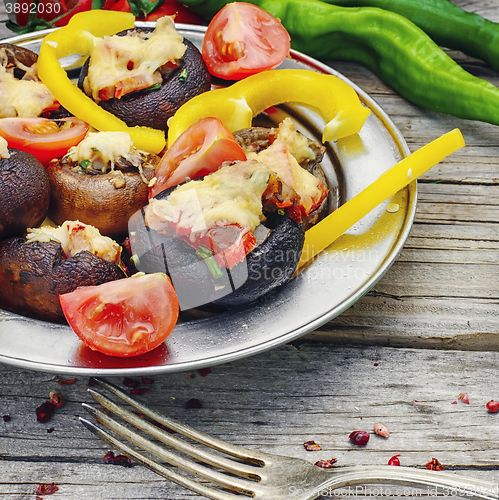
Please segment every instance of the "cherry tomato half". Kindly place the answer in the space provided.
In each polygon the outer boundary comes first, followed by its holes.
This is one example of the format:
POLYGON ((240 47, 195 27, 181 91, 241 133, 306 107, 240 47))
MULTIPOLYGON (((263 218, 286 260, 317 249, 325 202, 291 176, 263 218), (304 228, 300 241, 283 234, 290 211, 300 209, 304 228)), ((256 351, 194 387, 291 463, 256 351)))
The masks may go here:
POLYGON ((197 121, 181 134, 167 151, 156 168, 155 172, 156 182, 149 190, 149 197, 152 198, 162 191, 185 181, 186 178, 193 179, 204 176, 217 170, 224 161, 246 160, 246 156, 243 150, 235 140, 233 135, 218 118, 209 117, 197 121))
POLYGON ((270 14, 257 6, 243 2, 234 2, 226 5, 215 15, 209 24, 203 41, 202 50, 203 58, 210 72, 215 76, 225 79, 241 79, 256 73, 274 68, 280 64, 288 55, 290 48, 290 36, 280 22, 270 14))
POLYGON ((178 318, 179 306, 177 297, 170 280, 165 274, 157 273, 130 277, 94 286, 80 287, 72 292, 58 296, 62 309, 69 324, 81 340, 92 349, 108 355, 123 357, 139 355, 148 352, 162 344, 174 328, 178 318))
POLYGON ((79 143, 85 136, 89 127, 87 123, 74 117, 53 120, 45 118, 21 118, 15 117, 0 119, 0 135, 6 139, 10 148, 24 151, 33 155, 45 166, 53 159, 60 158, 66 154, 69 148, 79 143))

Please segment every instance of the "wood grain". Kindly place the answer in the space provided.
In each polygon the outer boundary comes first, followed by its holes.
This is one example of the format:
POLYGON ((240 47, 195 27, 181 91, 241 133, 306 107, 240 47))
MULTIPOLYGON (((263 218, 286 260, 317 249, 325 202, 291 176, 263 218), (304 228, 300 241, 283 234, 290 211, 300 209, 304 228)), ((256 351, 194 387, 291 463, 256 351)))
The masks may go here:
MULTIPOLYGON (((233 443, 282 455, 300 457, 311 462, 336 457, 338 466, 386 464, 390 457, 400 453, 403 465, 421 467, 435 456, 449 471, 490 480, 499 480, 499 447, 497 441, 497 416, 487 412, 485 402, 498 397, 496 380, 499 353, 367 347, 363 348, 305 345, 286 346, 238 362, 212 367, 212 372, 203 378, 197 371, 155 377, 150 391, 138 398, 142 401, 171 416, 233 443), (355 430, 371 431, 375 422, 381 422, 391 431, 388 440, 372 434, 365 449, 349 443, 348 434, 355 430), (305 452, 303 442, 313 440, 323 448, 320 452, 305 452), (203 408, 186 410, 185 402, 198 397, 203 408), (458 400, 461 391, 469 394, 470 405, 458 400)), ((58 377, 2 367, 1 413, 11 415, 11 422, 0 421, 0 499, 32 498, 36 484, 55 481, 59 488, 56 499, 133 499, 166 498, 170 500, 197 498, 136 464, 130 469, 104 463, 103 456, 110 448, 92 435, 77 420, 86 413, 79 404, 93 401, 87 391, 88 378, 79 378, 74 385, 62 386, 57 384, 58 377), (57 411, 49 422, 42 424, 35 422, 35 409, 54 388, 67 398, 67 404, 57 411)), ((119 377, 114 382, 125 389, 119 377)))

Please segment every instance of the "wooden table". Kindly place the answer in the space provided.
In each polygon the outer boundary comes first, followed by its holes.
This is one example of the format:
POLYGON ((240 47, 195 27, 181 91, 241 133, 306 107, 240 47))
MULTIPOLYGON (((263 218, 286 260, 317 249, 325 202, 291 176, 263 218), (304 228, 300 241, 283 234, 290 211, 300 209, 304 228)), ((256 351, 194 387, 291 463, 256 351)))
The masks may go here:
MULTIPOLYGON (((384 464, 397 453, 403 465, 421 467, 434 457, 456 474, 499 482, 498 416, 486 412, 486 401, 499 398, 497 379, 499 356, 498 224, 499 214, 498 179, 499 127, 454 118, 423 110, 397 95, 368 70, 354 63, 329 63, 371 95, 393 119, 413 151, 456 126, 461 129, 468 145, 425 174, 418 184, 418 207, 412 232, 398 260, 371 292, 340 316, 298 342, 247 359, 214 367, 204 378, 198 371, 159 376, 141 399, 172 416, 233 442, 269 452, 315 460, 337 458, 337 465, 384 464), (383 422, 392 433, 387 440, 373 434, 366 448, 355 447, 347 440, 351 430, 371 430, 375 422, 383 422), (301 444, 312 439, 322 446, 322 452, 307 452, 301 444), (185 409, 185 403, 193 397, 202 401, 202 409, 185 409), (459 400, 459 393, 469 393, 469 405, 459 400)), ((55 482, 60 489, 52 498, 124 500, 199 498, 136 464, 131 469, 104 463, 103 456, 109 449, 82 426, 77 418, 85 413, 80 404, 92 400, 86 391, 88 379, 79 376, 73 385, 58 385, 57 380, 66 378, 1 366, 0 414, 11 418, 0 419, 0 498, 7 500, 34 499, 38 484, 55 482), (61 391, 67 402, 46 424, 36 422, 35 411, 53 389, 61 391)), ((499 85, 499 75, 480 62, 451 51, 451 55, 469 71, 499 85)), ((499 22, 497 2, 453 0, 465 8, 499 22)), ((12 35, 0 24, 0 38, 12 35)), ((0 19, 6 17, 1 5, 0 19)), ((122 386, 122 378, 113 380, 122 386)))

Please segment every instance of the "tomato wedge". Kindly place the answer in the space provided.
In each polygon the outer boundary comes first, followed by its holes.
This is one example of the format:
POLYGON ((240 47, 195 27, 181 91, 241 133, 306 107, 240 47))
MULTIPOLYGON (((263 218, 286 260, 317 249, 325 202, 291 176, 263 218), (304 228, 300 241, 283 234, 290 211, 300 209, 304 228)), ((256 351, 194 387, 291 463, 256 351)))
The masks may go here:
POLYGON ((203 41, 202 50, 203 58, 209 70, 213 75, 223 79, 238 80, 261 71, 272 69, 279 65, 288 55, 290 48, 290 37, 288 32, 276 18, 259 7, 245 2, 236 2, 225 5, 213 18, 209 24, 203 41))
POLYGON ((6 139, 10 148, 24 151, 33 155, 45 166, 53 159, 60 158, 66 154, 69 148, 79 143, 86 135, 89 125, 80 119, 73 117, 54 120, 43 118, 21 118, 15 117, 0 119, 0 135, 6 139))
POLYGON ((193 179, 204 176, 217 170, 224 161, 246 160, 246 156, 243 150, 236 141, 231 133, 218 118, 207 117, 195 122, 182 134, 178 138, 167 151, 156 168, 155 173, 156 181, 149 191, 149 197, 152 198, 162 191, 183 182, 188 178, 193 179))
POLYGON ((164 342, 173 329, 178 318, 179 306, 177 297, 170 280, 164 273, 139 275, 94 286, 80 287, 72 292, 58 296, 62 309, 69 324, 81 340, 92 349, 108 355, 123 357, 140 355, 157 347, 164 342))

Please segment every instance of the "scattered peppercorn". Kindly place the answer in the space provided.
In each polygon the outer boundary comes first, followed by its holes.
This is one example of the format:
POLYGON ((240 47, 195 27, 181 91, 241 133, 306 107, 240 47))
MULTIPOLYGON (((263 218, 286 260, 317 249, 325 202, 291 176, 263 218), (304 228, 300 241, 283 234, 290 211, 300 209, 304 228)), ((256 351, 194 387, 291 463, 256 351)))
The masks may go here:
POLYGON ((123 380, 123 384, 127 387, 136 387, 140 385, 140 382, 134 379, 127 377, 126 376, 123 380))
POLYGON ((55 408, 61 408, 64 404, 65 402, 63 396, 59 393, 55 391, 51 391, 49 394, 49 400, 55 408))
POLYGON ((37 489, 36 491, 36 495, 50 495, 58 491, 58 488, 54 481, 50 484, 40 484, 37 489))
POLYGON ((11 417, 8 415, 3 415, 3 420, 4 422, 8 422, 11 421, 11 417))
POLYGON ((460 393, 458 398, 460 401, 461 399, 463 403, 468 404, 470 403, 468 394, 466 393, 460 393))
POLYGON ((366 431, 353 431, 349 436, 350 441, 359 446, 363 446, 367 445, 368 442, 370 437, 369 433, 366 431))
POLYGON ((383 424, 379 423, 375 423, 373 429, 375 433, 376 434, 382 437, 387 438, 389 437, 389 432, 388 430, 383 424))
POLYGON ((392 457, 391 457, 388 462, 388 465, 393 466, 400 466, 400 461, 398 457, 401 455, 396 455, 392 457))
POLYGON ((433 459, 425 465, 426 469, 429 470, 441 471, 445 470, 444 466, 435 458, 431 458, 433 459))
POLYGON ((104 455, 104 462, 107 464, 120 465, 126 467, 132 467, 132 463, 131 461, 127 456, 123 455, 116 455, 115 457, 114 452, 110 451, 104 455))
POLYGON ((499 401, 491 400, 486 405, 486 407, 490 413, 495 413, 499 412, 499 401))
POLYGON ((126 467, 132 467, 132 463, 130 459, 127 456, 123 455, 118 455, 113 458, 112 463, 115 465, 120 465, 126 467))
POLYGON ((202 406, 202 404, 200 400, 195 398, 192 398, 186 402, 185 407, 188 409, 197 408, 201 408, 202 406))
POLYGON ((51 433, 55 431, 55 429, 56 428, 52 427, 47 429, 47 433, 51 433))
POLYGON ((74 384, 77 380, 77 378, 72 378, 74 379, 66 380, 58 380, 58 384, 63 385, 70 385, 74 384))
POLYGON ((48 401, 43 402, 40 406, 36 408, 36 413, 37 421, 41 423, 44 423, 48 421, 52 416, 53 412, 55 408, 53 404, 48 401))
POLYGON ((333 459, 325 460, 320 460, 315 463, 316 466, 323 468, 328 469, 333 467, 333 464, 337 462, 337 459, 335 458, 331 458, 333 459))
POLYGON ((203 377, 207 376, 210 372, 211 374, 211 368, 204 368, 200 370, 199 369, 200 376, 203 377))
POLYGON ((130 393, 133 395, 141 395, 147 392, 152 388, 148 387, 135 387, 130 390, 130 393))
POLYGON ((314 441, 310 440, 303 443, 304 448, 308 451, 320 451, 322 450, 321 446, 314 441))

